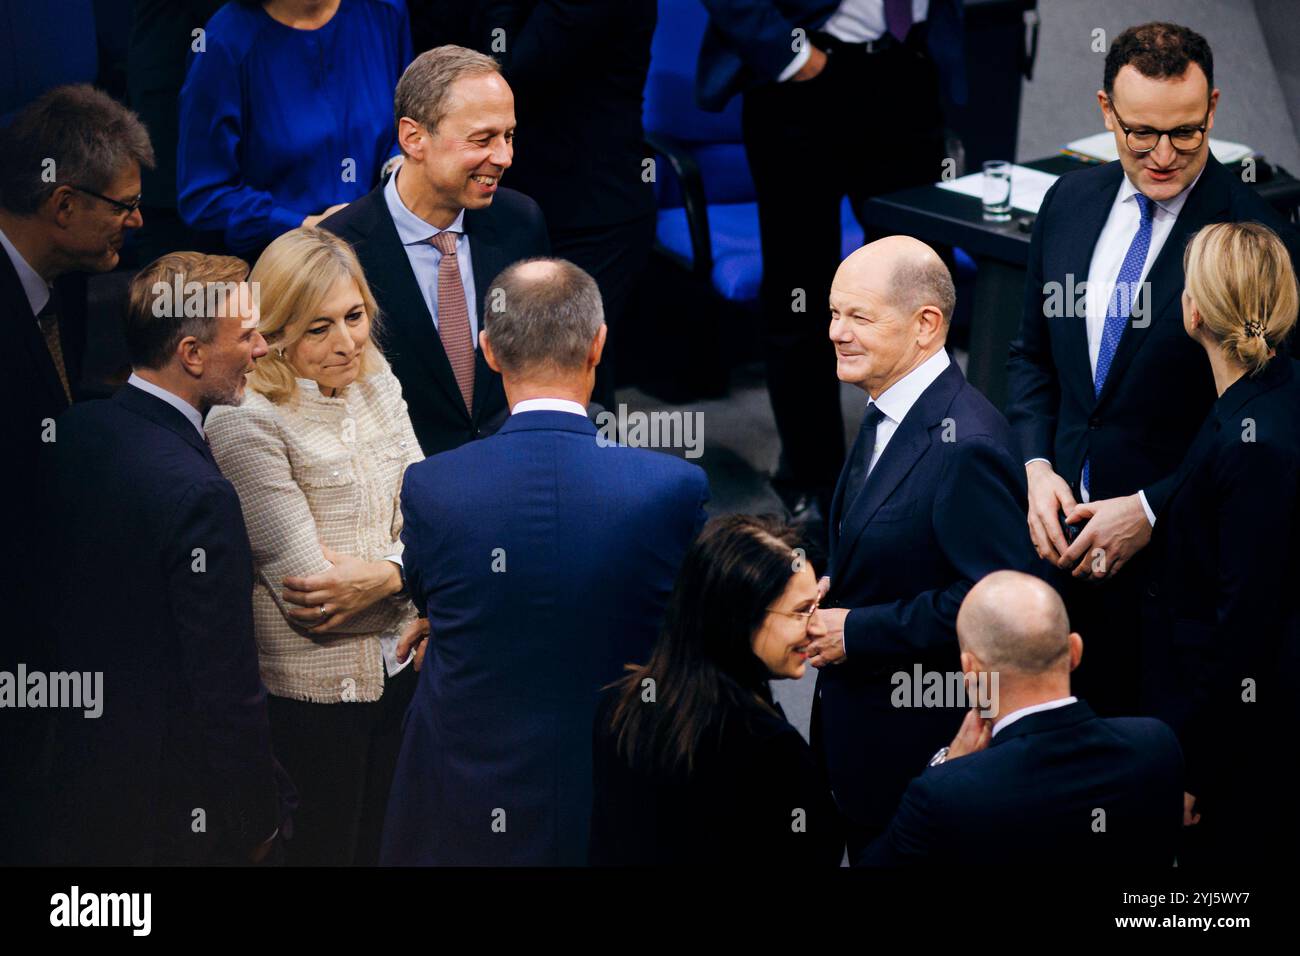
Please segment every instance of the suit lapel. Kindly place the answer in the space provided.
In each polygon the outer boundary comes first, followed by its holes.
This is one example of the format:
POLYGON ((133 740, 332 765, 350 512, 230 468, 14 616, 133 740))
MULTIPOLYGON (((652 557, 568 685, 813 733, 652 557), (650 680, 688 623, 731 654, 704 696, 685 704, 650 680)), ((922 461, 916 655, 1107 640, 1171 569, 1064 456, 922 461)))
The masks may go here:
MULTIPOLYGON (((955 361, 950 363, 942 374, 924 391, 904 417, 868 477, 864 488, 841 523, 835 563, 838 568, 846 564, 856 542, 873 517, 931 447, 930 428, 941 420, 963 380, 955 361)), ((843 492, 844 475, 848 470, 846 464, 836 494, 836 510, 843 492)))
MULTIPOLYGON (((1094 193, 1085 197, 1079 208, 1077 225, 1068 235, 1064 260, 1067 267, 1064 274, 1074 276, 1075 287, 1087 280, 1094 251, 1113 204, 1123 177, 1123 169, 1117 160, 1107 170, 1107 175, 1100 178, 1094 193)), ((1094 398, 1093 376, 1089 356, 1086 313, 1077 311, 1071 302, 1067 307, 1064 323, 1065 353, 1068 357, 1067 373, 1074 385, 1087 399, 1085 405, 1090 407, 1094 398)), ((1072 292, 1067 281, 1065 289, 1072 292)), ((1076 291, 1073 298, 1081 298, 1076 291)))
POLYGON ((367 280, 377 290, 382 290, 381 299, 391 304, 385 319, 397 329, 402 341, 409 343, 453 406, 460 409, 468 422, 469 416, 431 315, 405 250, 398 235, 380 185, 370 193, 371 215, 364 221, 357 222, 359 230, 366 233, 374 251, 367 258, 367 280))
MULTIPOLYGON (((476 292, 476 309, 478 328, 482 330, 490 283, 510 262, 504 254, 490 215, 490 206, 482 210, 466 210, 462 225, 469 240, 472 274, 476 292)), ((480 348, 476 347, 474 401, 476 419, 479 409, 484 408, 494 385, 496 375, 488 366, 480 348)))
POLYGON ((1118 388, 1117 383, 1151 333, 1152 327, 1158 322, 1164 323, 1171 309, 1179 308, 1184 282, 1182 261, 1185 248, 1192 234, 1205 224, 1219 219, 1229 206, 1230 196, 1222 180, 1222 168, 1211 154, 1207 159, 1206 168, 1186 201, 1147 276, 1143 294, 1150 300, 1146 302, 1149 320, 1141 325, 1128 322, 1120 338, 1107 378, 1097 402, 1098 407, 1118 388))

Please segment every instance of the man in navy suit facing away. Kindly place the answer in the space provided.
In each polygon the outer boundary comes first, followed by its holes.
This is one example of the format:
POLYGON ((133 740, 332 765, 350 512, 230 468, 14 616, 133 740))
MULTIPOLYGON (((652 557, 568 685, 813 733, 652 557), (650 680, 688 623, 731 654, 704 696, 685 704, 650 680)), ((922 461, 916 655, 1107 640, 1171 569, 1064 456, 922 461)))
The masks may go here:
POLYGON ((898 706, 899 675, 958 672, 959 662, 954 622, 963 597, 978 579, 999 568, 1026 569, 1034 559, 1025 535, 1025 482, 1007 421, 964 377, 943 348, 956 297, 950 272, 932 248, 907 236, 892 236, 862 247, 843 262, 832 285, 830 336, 836 350, 838 378, 864 389, 871 401, 835 492, 830 515, 829 591, 822 612, 829 633, 809 647, 809 661, 820 669, 813 716, 814 745, 823 755, 836 801, 847 818, 848 847, 853 856, 887 824, 908 781, 962 721, 961 709, 953 706, 898 706))
POLYGON ((386 818, 381 862, 390 865, 585 865, 592 798, 591 730, 599 689, 621 676, 626 664, 648 658, 667 598, 685 551, 704 521, 707 484, 703 470, 667 454, 607 445, 586 413, 606 335, 599 292, 591 276, 565 260, 531 259, 508 267, 488 289, 481 351, 502 378, 511 414, 497 435, 436 455, 408 469, 402 491, 404 562, 408 590, 430 625, 419 685, 410 708, 386 818))
POLYGON ((963 672, 988 685, 998 676, 991 714, 970 709, 959 733, 910 784, 888 829, 857 862, 867 865, 956 864, 975 867, 1034 864, 1171 866, 1183 825, 1183 759, 1175 733, 1165 724, 1152 718, 1099 718, 1084 701, 1071 695, 1070 676, 1080 661, 1084 642, 1071 630, 1064 603, 1048 583, 1025 574, 1003 570, 986 576, 968 593, 957 618, 963 672))

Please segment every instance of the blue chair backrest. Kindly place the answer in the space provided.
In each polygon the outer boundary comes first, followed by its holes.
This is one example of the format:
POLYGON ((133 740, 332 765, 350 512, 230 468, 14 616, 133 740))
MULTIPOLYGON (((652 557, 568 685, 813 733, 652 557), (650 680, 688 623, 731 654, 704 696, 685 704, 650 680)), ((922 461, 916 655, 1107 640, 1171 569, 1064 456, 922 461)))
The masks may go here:
MULTIPOLYGON (((708 17, 701 0, 659 0, 658 26, 652 42, 652 57, 645 91, 643 121, 646 131, 671 137, 686 146, 699 164, 708 203, 753 202, 754 190, 742 142, 740 96, 732 100, 721 114, 700 110, 695 99, 696 64, 708 17)), ((658 176, 660 208, 681 206, 680 195, 670 174, 658 176)))
POLYGON ((20 109, 52 87, 69 83, 94 82, 98 72, 98 54, 93 0, 0 0, 0 124, 7 123, 20 109))

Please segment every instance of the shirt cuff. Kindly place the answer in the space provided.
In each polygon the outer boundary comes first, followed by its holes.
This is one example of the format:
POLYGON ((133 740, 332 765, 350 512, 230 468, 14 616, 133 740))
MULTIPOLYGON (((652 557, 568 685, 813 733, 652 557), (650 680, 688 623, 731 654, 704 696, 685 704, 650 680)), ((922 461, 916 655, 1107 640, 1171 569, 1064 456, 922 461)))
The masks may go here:
POLYGON ((1156 522, 1156 517, 1153 510, 1150 506, 1144 491, 1139 489, 1138 495, 1141 505, 1152 528, 1156 522))
POLYGON ((1051 464, 1050 460, 1040 457, 1032 458, 1024 462, 1025 466, 1036 461, 1042 461, 1051 464))
POLYGON ((781 73, 777 78, 777 82, 784 82, 788 80, 798 72, 809 61, 811 54, 811 45, 806 38, 800 49, 793 59, 781 73))
POLYGON ((385 560, 393 562, 401 568, 404 568, 404 564, 400 553, 387 555, 381 560, 385 560))

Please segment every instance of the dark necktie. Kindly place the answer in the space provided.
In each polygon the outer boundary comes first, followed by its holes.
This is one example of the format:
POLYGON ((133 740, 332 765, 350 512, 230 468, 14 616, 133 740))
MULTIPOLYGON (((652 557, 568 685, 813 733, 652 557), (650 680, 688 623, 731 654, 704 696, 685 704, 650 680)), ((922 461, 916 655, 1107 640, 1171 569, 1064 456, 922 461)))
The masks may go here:
POLYGON ((846 481, 840 516, 841 521, 848 515, 867 481, 870 464, 875 446, 877 426, 885 417, 877 405, 873 403, 868 406, 860 429, 850 454, 849 472, 846 481))
POLYGON ((886 32, 892 35, 901 42, 905 40, 910 29, 913 24, 912 11, 912 0, 885 0, 885 10, 886 32))
POLYGON ((444 230, 430 239, 442 254, 438 272, 438 332, 467 410, 472 414, 475 370, 475 351, 464 287, 462 283, 456 248, 458 234, 444 230))
POLYGON ((37 317, 38 324, 69 404, 72 400, 69 382, 63 355, 55 298, 53 294, 37 317))

